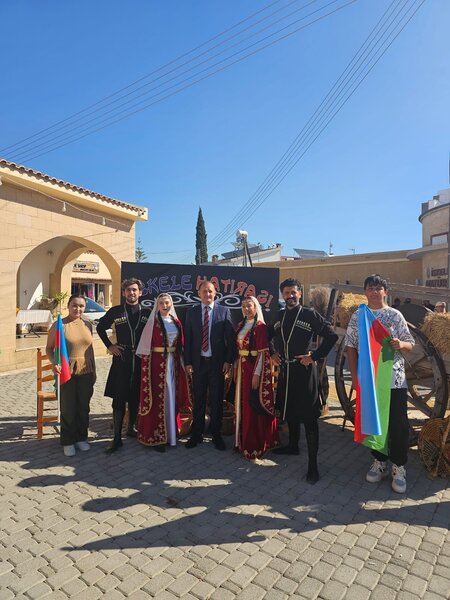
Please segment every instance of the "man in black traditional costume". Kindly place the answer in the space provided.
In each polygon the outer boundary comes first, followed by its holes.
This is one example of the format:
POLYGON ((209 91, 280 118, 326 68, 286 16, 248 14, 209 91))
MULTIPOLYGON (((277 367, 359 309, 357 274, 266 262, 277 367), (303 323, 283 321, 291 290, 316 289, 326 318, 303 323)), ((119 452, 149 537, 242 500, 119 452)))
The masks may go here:
POLYGON ((99 321, 97 328, 97 332, 113 358, 105 389, 105 395, 112 398, 114 436, 112 444, 107 452, 112 453, 122 446, 121 431, 127 403, 128 403, 129 418, 127 436, 136 437, 137 433, 135 427, 139 407, 141 372, 141 359, 135 354, 144 327, 150 315, 150 310, 141 307, 139 299, 142 294, 143 283, 135 277, 122 282, 121 286, 125 304, 111 307, 99 321), (114 323, 117 342, 113 344, 106 333, 114 323))
POLYGON ((281 294, 286 303, 286 308, 280 311, 271 327, 273 360, 280 368, 276 405, 283 419, 287 420, 289 431, 289 445, 273 450, 278 454, 299 455, 300 424, 304 423, 308 452, 308 470, 306 476, 307 482, 316 483, 319 478, 317 459, 319 439, 318 424, 321 408, 318 390, 318 377, 316 361, 327 356, 338 338, 331 326, 322 316, 313 309, 303 307, 300 303, 302 293, 300 281, 294 279, 287 279, 280 284, 281 294), (311 351, 311 343, 315 334, 322 339, 318 349, 311 351))

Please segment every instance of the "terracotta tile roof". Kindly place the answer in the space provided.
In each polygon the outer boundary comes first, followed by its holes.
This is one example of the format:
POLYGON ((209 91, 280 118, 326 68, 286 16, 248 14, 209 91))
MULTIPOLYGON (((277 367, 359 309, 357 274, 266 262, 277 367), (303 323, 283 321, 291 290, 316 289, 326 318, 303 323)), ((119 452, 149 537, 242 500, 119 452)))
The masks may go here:
POLYGON ((139 206, 134 205, 118 200, 109 197, 90 190, 51 176, 31 168, 8 161, 4 159, 0 159, 0 167, 5 167, 9 169, 35 177, 42 180, 42 181, 57 185, 68 190, 79 192, 113 205, 121 207, 141 214, 143 208, 139 206))

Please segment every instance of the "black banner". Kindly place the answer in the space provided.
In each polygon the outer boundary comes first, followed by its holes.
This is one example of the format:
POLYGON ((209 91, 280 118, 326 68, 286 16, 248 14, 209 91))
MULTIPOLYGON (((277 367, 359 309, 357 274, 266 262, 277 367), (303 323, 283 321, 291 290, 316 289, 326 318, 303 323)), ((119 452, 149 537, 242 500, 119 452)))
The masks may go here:
POLYGON ((279 270, 275 268, 214 266, 122 262, 122 280, 135 277, 143 281, 144 287, 141 304, 152 309, 156 298, 161 293, 169 293, 172 297, 178 316, 183 323, 187 308, 200 302, 197 292, 198 287, 203 280, 207 279, 213 283, 216 289, 216 302, 230 308, 233 322, 237 323, 242 319, 241 304, 243 299, 248 296, 255 296, 261 305, 266 323, 270 323, 278 309, 279 287, 279 270))

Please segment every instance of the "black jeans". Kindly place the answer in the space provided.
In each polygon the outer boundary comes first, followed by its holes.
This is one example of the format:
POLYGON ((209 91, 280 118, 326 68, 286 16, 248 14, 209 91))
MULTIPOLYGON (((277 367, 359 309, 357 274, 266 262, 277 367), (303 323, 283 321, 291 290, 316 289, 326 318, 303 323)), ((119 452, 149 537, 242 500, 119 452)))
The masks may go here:
POLYGON ((90 402, 93 392, 93 383, 94 377, 92 373, 81 375, 74 375, 65 383, 60 387, 60 400, 61 422, 60 440, 62 445, 71 445, 78 442, 87 440, 88 434, 90 402))
POLYGON ((193 390, 194 396, 192 436, 198 438, 203 434, 205 422, 206 401, 208 397, 210 419, 210 430, 213 437, 220 435, 221 431, 223 412, 224 375, 221 367, 218 369, 211 359, 201 359, 200 368, 193 371, 193 390))
POLYGON ((391 460, 391 462, 399 466, 405 465, 407 461, 407 454, 409 442, 409 427, 407 413, 407 388, 391 389, 391 396, 389 420, 388 441, 388 456, 378 451, 372 451, 372 455, 378 460, 383 461, 391 460))

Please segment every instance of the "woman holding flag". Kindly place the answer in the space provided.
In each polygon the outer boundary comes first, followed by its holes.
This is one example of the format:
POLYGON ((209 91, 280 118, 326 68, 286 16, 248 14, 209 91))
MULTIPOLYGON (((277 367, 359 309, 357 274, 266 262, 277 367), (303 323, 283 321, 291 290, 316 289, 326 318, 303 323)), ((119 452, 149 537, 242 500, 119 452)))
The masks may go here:
POLYGON ((58 314, 58 319, 49 330, 46 351, 49 360, 53 363, 59 391, 60 429, 60 439, 66 456, 74 456, 77 449, 83 451, 91 449, 87 440, 88 433, 90 402, 96 377, 93 345, 92 326, 89 321, 81 319, 86 307, 86 301, 83 295, 72 295, 68 302, 68 316, 63 319, 58 314))
POLYGON ((392 464, 392 490, 403 494, 406 490, 406 470, 409 430, 407 414, 407 387, 404 360, 401 352, 411 350, 414 344, 414 339, 409 331, 405 318, 399 311, 386 305, 387 283, 380 275, 374 274, 365 279, 364 290, 369 306, 363 305, 352 315, 347 331, 345 342, 353 387, 356 392, 355 440, 372 449, 374 461, 366 476, 366 480, 371 483, 377 483, 388 475, 388 459, 392 464))

